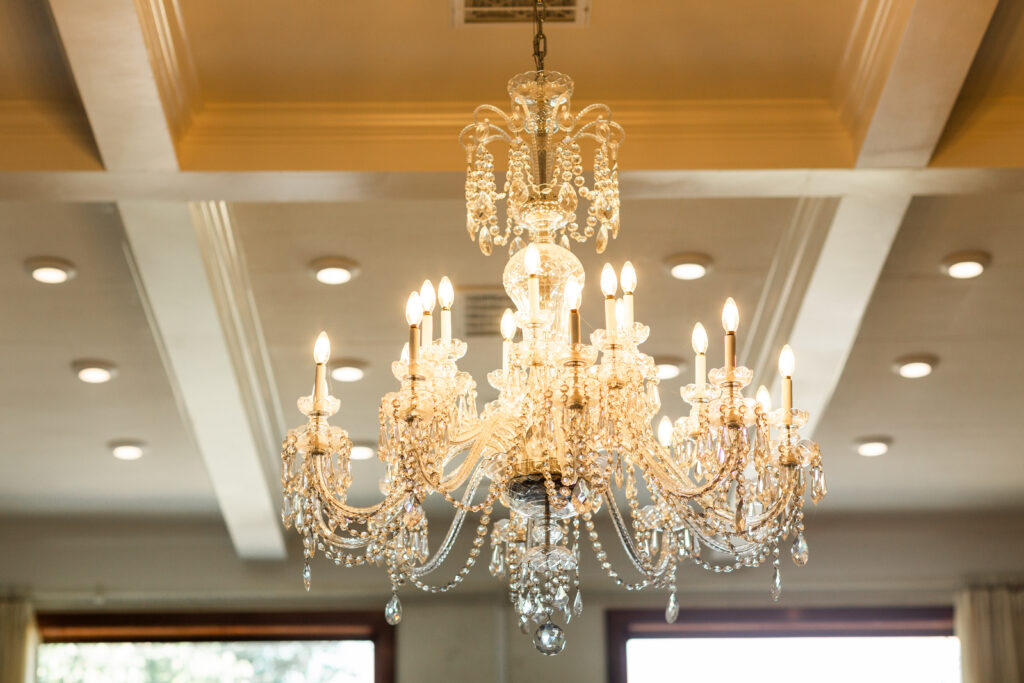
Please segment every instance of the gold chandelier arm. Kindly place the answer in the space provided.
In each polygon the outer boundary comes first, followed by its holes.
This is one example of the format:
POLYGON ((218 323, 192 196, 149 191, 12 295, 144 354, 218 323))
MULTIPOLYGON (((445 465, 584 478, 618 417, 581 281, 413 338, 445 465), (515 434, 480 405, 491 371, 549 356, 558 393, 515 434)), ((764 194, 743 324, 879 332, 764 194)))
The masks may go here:
POLYGON ((642 462, 641 467, 647 475, 653 474, 665 492, 677 499, 682 498, 684 503, 701 496, 717 488, 724 479, 734 456, 730 456, 719 468, 714 478, 702 485, 694 484, 692 488, 677 482, 689 480, 689 475, 679 472, 669 458, 666 450, 654 438, 653 434, 645 431, 644 440, 640 452, 642 462))
POLYGON ((322 501, 335 511, 346 517, 351 517, 364 520, 374 516, 394 502, 390 494, 381 502, 371 506, 365 507, 350 506, 339 500, 327 480, 324 468, 325 461, 330 457, 329 453, 312 457, 314 473, 314 479, 313 483, 322 501))

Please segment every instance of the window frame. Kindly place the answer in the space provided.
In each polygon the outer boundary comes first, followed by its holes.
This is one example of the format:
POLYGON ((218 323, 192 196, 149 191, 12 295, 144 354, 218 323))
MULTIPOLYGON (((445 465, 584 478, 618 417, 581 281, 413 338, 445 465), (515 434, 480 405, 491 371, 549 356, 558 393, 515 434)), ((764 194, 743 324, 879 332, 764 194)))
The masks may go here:
POLYGON ((953 606, 937 607, 744 609, 700 609, 680 610, 675 624, 666 624, 663 610, 607 610, 606 617, 607 678, 610 683, 627 683, 627 667, 626 644, 630 638, 713 638, 776 637, 953 636, 953 606))
POLYGON ((396 628, 389 626, 380 611, 320 611, 316 612, 130 613, 91 613, 43 612, 36 615, 40 644, 55 643, 147 642, 289 641, 371 640, 374 644, 374 683, 395 683, 396 628))

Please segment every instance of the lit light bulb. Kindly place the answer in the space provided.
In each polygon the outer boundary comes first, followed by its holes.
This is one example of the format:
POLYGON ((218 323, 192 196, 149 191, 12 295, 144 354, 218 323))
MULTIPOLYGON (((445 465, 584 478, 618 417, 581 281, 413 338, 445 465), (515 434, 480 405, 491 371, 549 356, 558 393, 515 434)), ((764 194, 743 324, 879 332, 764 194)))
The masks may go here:
POLYGON ((571 310, 578 310, 582 302, 582 285, 574 278, 570 278, 566 284, 565 295, 565 300, 567 307, 571 310))
POLYGON ((431 281, 428 279, 423 282, 420 291, 420 298, 424 313, 429 313, 433 311, 436 303, 435 289, 431 281))
POLYGON ((734 300, 730 296, 727 300, 723 309, 722 318, 722 324, 725 331, 734 333, 737 331, 739 323, 739 314, 737 306, 734 300))
POLYGON ((657 430, 657 436, 659 443, 663 446, 668 447, 672 441, 673 424, 668 416, 662 416, 659 422, 657 430))
POLYGON ((437 292, 439 302, 443 310, 444 309, 451 309, 454 301, 454 291, 453 286, 450 280, 446 275, 440 281, 437 292))
POLYGON ((702 323, 698 322, 693 329, 691 340, 693 351, 698 354, 705 354, 708 347, 708 335, 702 323))
POLYGON ((769 391, 765 385, 760 385, 756 393, 756 400, 760 405, 763 412, 768 413, 772 410, 771 396, 769 391))
POLYGON ((321 331, 318 336, 315 342, 313 355, 315 363, 320 364, 324 364, 329 361, 331 352, 330 341, 325 331, 321 331))
POLYGON ((614 297, 617 290, 617 280, 615 272, 610 263, 606 263, 603 268, 600 280, 602 291, 606 298, 614 297))
POLYGON ((517 327, 512 310, 508 308, 506 308, 502 316, 500 324, 500 331, 502 336, 505 341, 512 341, 517 327))
POLYGON ((525 249, 524 264, 527 275, 532 276, 538 275, 540 268, 540 253, 535 243, 532 243, 525 249))
POLYGON ((795 368, 795 356, 790 346, 788 344, 783 347, 779 357, 779 369, 780 375, 786 378, 792 378, 795 368))
POLYGON ((406 307, 406 317, 407 323, 411 326, 417 326, 421 322, 424 310, 420 296, 418 292, 412 291, 409 296, 406 307))
POLYGON ((637 277, 634 267, 630 261, 626 261, 622 268, 620 279, 623 291, 627 294, 634 294, 637 284, 637 277))

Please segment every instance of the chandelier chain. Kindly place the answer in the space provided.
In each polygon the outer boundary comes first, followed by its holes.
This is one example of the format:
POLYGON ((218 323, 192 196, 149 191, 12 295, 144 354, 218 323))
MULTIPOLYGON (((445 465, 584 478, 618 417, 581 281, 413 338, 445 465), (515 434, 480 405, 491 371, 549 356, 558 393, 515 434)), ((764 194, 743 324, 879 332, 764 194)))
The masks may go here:
POLYGON ((540 72, 544 71, 544 61, 547 51, 547 38, 543 31, 543 23, 546 17, 546 7, 543 0, 538 0, 534 4, 533 13, 535 32, 533 40, 533 55, 536 71, 540 72))

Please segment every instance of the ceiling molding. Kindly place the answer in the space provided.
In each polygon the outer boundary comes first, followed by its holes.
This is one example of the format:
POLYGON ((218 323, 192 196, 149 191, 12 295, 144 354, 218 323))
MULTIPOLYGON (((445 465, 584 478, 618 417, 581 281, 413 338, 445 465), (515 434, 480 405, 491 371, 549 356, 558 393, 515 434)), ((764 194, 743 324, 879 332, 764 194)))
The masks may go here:
POLYGON ((281 411, 281 405, 258 312, 254 298, 243 251, 236 237, 228 204, 220 201, 193 202, 189 207, 196 236, 205 265, 213 302, 218 311, 225 339, 250 425, 268 476, 277 477, 280 441, 288 428, 281 411))
POLYGON ((776 379, 776 361, 780 350, 793 326, 839 203, 838 198, 800 198, 796 203, 792 219, 780 237, 756 308, 750 324, 743 336, 745 340, 742 357, 748 359, 753 373, 753 385, 764 384, 771 387, 776 379))
MULTIPOLYGON (((182 167, 192 170, 346 169, 416 171, 463 170, 466 156, 457 143, 458 132, 472 121, 474 102, 419 103, 237 103, 207 102, 193 118, 193 124, 180 144, 182 167)), ((735 100, 609 102, 614 118, 630 132, 622 153, 632 168, 688 168, 841 167, 853 165, 853 155, 849 137, 829 101, 816 99, 735 100)))
POLYGON ((76 102, 12 101, 0 101, 0 168, 11 171, 68 170, 100 170, 102 166, 85 114, 76 102))
MULTIPOLYGON (((158 172, 37 171, 0 171, 0 200, 96 201, 147 200, 172 201, 222 200, 232 202, 339 202, 380 200, 460 200, 464 198, 463 172, 446 173, 326 171, 158 172)), ((750 197, 812 197, 854 195, 959 195, 1024 192, 1024 168, 929 168, 925 169, 804 169, 620 171, 621 197, 627 200, 750 197)))
POLYGON ((195 113, 201 105, 198 77, 178 0, 134 0, 149 57, 167 118, 175 138, 179 139, 190 126, 195 113))

